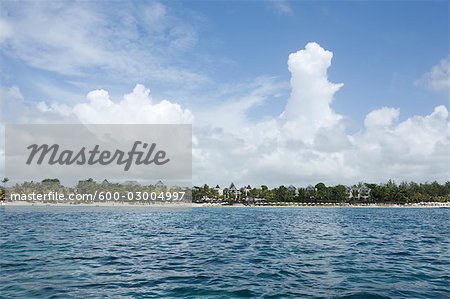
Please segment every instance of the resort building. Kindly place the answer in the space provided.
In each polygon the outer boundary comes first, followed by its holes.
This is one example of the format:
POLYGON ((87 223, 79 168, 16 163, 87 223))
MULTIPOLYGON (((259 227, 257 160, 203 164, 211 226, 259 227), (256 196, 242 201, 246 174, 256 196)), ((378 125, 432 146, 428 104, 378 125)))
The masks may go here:
POLYGON ((252 189, 250 185, 247 185, 249 186, 243 188, 243 192, 245 196, 246 197, 247 197, 249 193, 252 189))
POLYGON ((161 189, 166 187, 164 183, 160 180, 155 184, 156 189, 157 188, 161 188, 161 189))
POLYGON ((350 199, 369 199, 370 197, 371 189, 365 184, 363 184, 358 187, 359 186, 349 187, 347 185, 346 190, 347 198, 350 199))
POLYGON ((240 194, 241 194, 240 190, 235 187, 234 183, 231 183, 231 184, 227 191, 226 197, 230 199, 236 199, 236 200, 240 198, 240 194))
POLYGON ((360 188, 359 189, 359 193, 358 191, 359 198, 366 199, 370 198, 371 189, 366 185, 365 184, 360 188))
POLYGON ((353 197, 353 188, 349 186, 346 186, 345 189, 346 196, 349 200, 350 199, 353 197))
POLYGON ((221 188, 220 187, 219 185, 215 185, 217 186, 213 189, 218 193, 219 196, 223 196, 224 192, 225 191, 221 188))

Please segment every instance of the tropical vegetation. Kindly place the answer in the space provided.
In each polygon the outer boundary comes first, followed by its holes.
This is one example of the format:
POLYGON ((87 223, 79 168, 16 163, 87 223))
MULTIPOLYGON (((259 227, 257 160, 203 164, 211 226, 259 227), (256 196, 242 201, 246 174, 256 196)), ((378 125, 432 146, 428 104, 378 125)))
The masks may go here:
POLYGON ((314 186, 302 187, 295 187, 291 185, 287 187, 283 185, 273 188, 263 185, 259 187, 253 188, 249 186, 241 188, 231 193, 229 190, 235 188, 233 183, 229 188, 220 189, 217 185, 215 188, 207 185, 193 187, 192 195, 193 201, 202 202, 214 201, 235 202, 292 202, 315 203, 397 203, 440 202, 450 202, 450 181, 442 184, 435 181, 430 183, 402 182, 398 185, 394 180, 389 180, 388 182, 380 184, 366 183, 361 183, 351 186, 345 186, 341 184, 330 186, 326 186, 323 182, 318 183, 314 186))
MULTIPOLYGON (((304 187, 285 186, 283 185, 273 188, 263 185, 257 187, 245 186, 238 189, 233 183, 227 188, 211 187, 206 184, 199 186, 195 186, 190 190, 188 198, 195 202, 216 202, 232 204, 237 203, 296 203, 318 204, 325 203, 394 203, 401 204, 425 202, 450 202, 450 180, 442 184, 435 181, 422 183, 410 182, 402 182, 398 184, 392 180, 382 184, 366 183, 361 183, 351 186, 339 185, 327 186, 322 182, 304 187)), ((40 182, 29 181, 5 188, 9 178, 4 178, 0 190, 0 199, 5 200, 5 189, 10 193, 18 193, 23 194, 56 192, 67 195, 70 193, 87 194, 97 191, 125 194, 129 192, 167 192, 180 191, 181 187, 168 187, 161 182, 151 185, 145 185, 134 182, 120 183, 111 183, 106 180, 97 183, 94 179, 80 180, 75 187, 64 187, 58 179, 46 179, 40 182)))

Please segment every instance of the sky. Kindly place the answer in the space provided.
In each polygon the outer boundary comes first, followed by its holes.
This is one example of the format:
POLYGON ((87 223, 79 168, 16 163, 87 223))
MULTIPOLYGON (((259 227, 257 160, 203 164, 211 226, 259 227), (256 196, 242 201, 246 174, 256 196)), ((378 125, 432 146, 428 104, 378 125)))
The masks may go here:
POLYGON ((352 184, 362 181, 378 183, 389 180, 447 181, 450 177, 450 129, 448 111, 450 102, 449 1, 280 1, 269 1, 71 2, 57 1, 40 2, 0 1, 0 122, 4 123, 192 123, 194 128, 193 145, 193 183, 270 185, 291 184, 302 186, 319 182, 352 184))

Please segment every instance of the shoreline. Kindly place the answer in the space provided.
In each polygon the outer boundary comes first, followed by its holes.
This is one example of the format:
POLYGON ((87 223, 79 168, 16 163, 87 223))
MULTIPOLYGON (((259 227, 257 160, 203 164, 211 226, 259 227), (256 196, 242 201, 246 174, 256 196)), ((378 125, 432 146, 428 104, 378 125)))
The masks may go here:
POLYGON ((286 204, 264 205, 246 205, 242 204, 228 205, 205 203, 199 204, 192 204, 193 207, 202 207, 221 208, 219 207, 228 208, 450 208, 450 202, 441 203, 439 202, 431 202, 429 203, 407 204, 401 205, 403 204, 322 204, 286 204))
POLYGON ((219 203, 153 203, 152 204, 137 202, 93 202, 89 203, 85 202, 75 203, 50 203, 40 202, 18 201, 10 201, 6 202, 1 202, 0 206, 21 207, 28 207, 32 206, 41 207, 127 207, 150 208, 234 208, 450 208, 450 202, 425 202, 409 204, 334 204, 330 203, 318 204, 296 203, 280 203, 261 205, 255 205, 233 204, 231 205, 219 203))
POLYGON ((19 201, 10 201, 8 202, 1 202, 0 206, 11 207, 127 207, 134 208, 132 207, 141 208, 190 208, 193 206, 189 203, 157 203, 147 204, 136 202, 79 202, 78 203, 62 202, 53 203, 47 202, 41 202, 19 201))

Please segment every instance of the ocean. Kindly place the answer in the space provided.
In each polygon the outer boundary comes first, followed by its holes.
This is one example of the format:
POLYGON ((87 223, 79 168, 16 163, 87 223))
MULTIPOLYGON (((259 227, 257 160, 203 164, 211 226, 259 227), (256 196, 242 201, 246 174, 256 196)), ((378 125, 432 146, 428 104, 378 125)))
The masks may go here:
POLYGON ((107 208, 87 207, 5 207, 0 207, 0 298, 268 298, 450 298, 450 235, 449 231, 450 209, 373 208, 194 208, 189 212, 164 211, 158 212, 126 207, 107 208))

